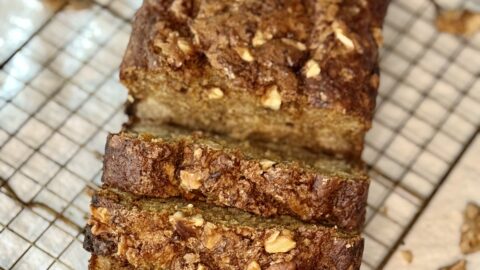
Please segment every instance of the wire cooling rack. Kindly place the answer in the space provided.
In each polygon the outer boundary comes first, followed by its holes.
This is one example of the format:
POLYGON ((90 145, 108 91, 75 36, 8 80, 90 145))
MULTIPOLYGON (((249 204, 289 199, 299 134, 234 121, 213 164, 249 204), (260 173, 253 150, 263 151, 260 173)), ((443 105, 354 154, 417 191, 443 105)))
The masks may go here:
MULTIPOLYGON (((91 190, 100 184, 101 162, 107 132, 117 132, 126 118, 121 107, 127 97, 126 91, 118 82, 118 67, 129 37, 131 18, 141 3, 137 0, 57 1, 26 0, 0 1, 0 34, 0 269, 86 269, 89 254, 82 249, 82 228, 86 221, 91 190)), ((479 131, 480 123, 480 34, 468 40, 437 32, 433 26, 434 8, 428 0, 394 0, 390 6, 384 29, 385 46, 381 55, 381 80, 376 117, 373 126, 367 137, 364 158, 369 166, 372 179, 365 231, 366 245, 362 269, 378 269, 382 268, 436 191, 479 131)), ((446 8, 469 6, 476 8, 474 2, 447 0, 439 3, 446 8)))

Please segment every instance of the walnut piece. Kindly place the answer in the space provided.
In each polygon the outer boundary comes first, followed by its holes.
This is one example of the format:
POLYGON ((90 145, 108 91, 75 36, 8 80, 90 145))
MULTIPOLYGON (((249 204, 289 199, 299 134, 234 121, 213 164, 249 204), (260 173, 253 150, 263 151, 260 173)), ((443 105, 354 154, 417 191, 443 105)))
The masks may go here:
POLYGON ((247 62, 252 62, 254 61, 254 57, 253 56, 248 48, 240 47, 234 49, 236 50, 236 51, 243 60, 247 62))
POLYGON ((188 253, 184 255, 183 258, 187 264, 192 264, 196 263, 200 261, 200 256, 197 254, 192 253, 188 253))
POLYGON ((413 261, 413 253, 409 250, 402 250, 401 249, 400 254, 406 263, 409 264, 413 261))
POLYGON ((212 223, 208 222, 207 222, 204 227, 203 241, 203 245, 208 249, 213 249, 221 239, 221 235, 219 234, 215 231, 216 227, 216 225, 212 223))
POLYGON ((278 91, 278 87, 275 85, 267 89, 266 94, 263 96, 261 101, 263 106, 270 109, 275 110, 279 110, 281 106, 282 100, 280 93, 278 91))
POLYGON ((469 254, 480 250, 480 207, 473 203, 469 203, 466 207, 464 214, 464 222, 461 228, 461 233, 460 248, 463 254, 469 254))
POLYGON ((197 215, 191 217, 190 220, 194 226, 200 227, 201 226, 204 224, 204 220, 201 214, 197 214, 197 215))
POLYGON ((321 70, 319 65, 315 60, 311 59, 312 60, 307 61, 304 67, 304 73, 306 77, 306 78, 310 78, 318 76, 320 74, 321 70))
POLYGON ((197 160, 200 159, 202 156, 203 151, 202 148, 198 147, 200 148, 196 148, 193 153, 194 160, 195 159, 197 160))
POLYGON ((198 264, 197 269, 198 270, 207 270, 207 268, 202 264, 198 264))
POLYGON ((251 261, 247 266, 246 270, 261 270, 261 266, 257 263, 259 262, 253 261, 251 261))
POLYGON ((266 170, 270 168, 274 165, 276 164, 276 162, 271 160, 265 159, 263 159, 259 162, 262 169, 262 170, 266 170))
POLYGON ((179 211, 178 211, 173 214, 174 215, 169 216, 169 222, 173 224, 174 224, 180 220, 184 218, 184 216, 183 212, 179 211))
MULTIPOLYGON (((272 265, 267 268, 267 270, 296 270, 296 264, 293 262, 284 262, 280 263, 277 263, 272 265)), ((352 268, 348 268, 349 270, 352 268)))
POLYGON ((219 99, 223 98, 224 94, 222 90, 221 89, 217 87, 213 87, 208 90, 208 99, 219 99))
POLYGON ((355 47, 354 43, 346 34, 344 28, 346 28, 343 23, 337 22, 335 21, 332 25, 335 36, 347 49, 351 50, 355 49, 355 47))
POLYGON ((108 209, 103 207, 100 207, 96 208, 92 208, 91 211, 93 217, 97 220, 103 223, 108 223, 110 219, 109 212, 108 214, 108 209))
POLYGON ((382 29, 378 27, 373 27, 372 30, 372 34, 376 43, 379 48, 383 47, 384 39, 383 41, 382 29))
POLYGON ((282 38, 281 41, 286 44, 290 46, 294 47, 299 50, 301 51, 305 51, 307 49, 306 45, 301 42, 297 41, 287 38, 282 38))
POLYGON ((177 45, 182 52, 187 55, 191 55, 193 51, 193 49, 189 42, 187 40, 180 38, 177 41, 177 45))
POLYGON ((252 44, 254 47, 258 47, 264 44, 269 40, 273 37, 272 36, 271 34, 265 34, 262 32, 258 30, 257 30, 252 40, 252 44))
POLYGON ((202 177, 200 173, 191 172, 183 170, 181 171, 180 172, 180 177, 181 183, 180 183, 182 187, 188 190, 192 190, 199 189, 202 185, 201 181, 202 177))
POLYGON ((131 244, 129 240, 127 237, 122 235, 121 237, 120 235, 120 239, 117 246, 117 252, 116 254, 120 256, 124 254, 128 251, 129 245, 131 244))
POLYGON ((297 243, 293 240, 293 236, 291 232, 287 230, 283 230, 282 232, 276 231, 275 231, 265 240, 264 244, 266 252, 271 253, 280 253, 287 252, 295 248, 297 243))
POLYGON ((184 0, 174 0, 170 6, 169 8, 176 18, 184 20, 188 17, 186 13, 186 10, 184 6, 184 0))

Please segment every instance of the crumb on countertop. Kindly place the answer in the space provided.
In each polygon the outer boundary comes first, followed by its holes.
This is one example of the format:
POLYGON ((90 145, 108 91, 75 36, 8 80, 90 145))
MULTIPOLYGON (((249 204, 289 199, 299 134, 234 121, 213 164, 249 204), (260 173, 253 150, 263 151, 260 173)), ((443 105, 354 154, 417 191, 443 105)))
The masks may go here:
POLYGON ((464 222, 461 228, 461 233, 460 248, 463 254, 469 254, 475 252, 480 251, 480 206, 473 203, 468 203, 464 212, 464 222))
POLYGON ((411 250, 402 250, 401 249, 400 254, 406 263, 409 264, 413 261, 413 254, 411 250))

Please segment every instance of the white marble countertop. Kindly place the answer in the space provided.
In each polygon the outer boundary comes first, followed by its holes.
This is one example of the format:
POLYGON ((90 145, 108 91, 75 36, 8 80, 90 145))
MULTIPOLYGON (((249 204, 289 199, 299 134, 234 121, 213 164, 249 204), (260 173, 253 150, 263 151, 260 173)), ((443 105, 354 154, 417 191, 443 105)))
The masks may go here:
POLYGON ((476 139, 468 149, 452 172, 441 187, 405 238, 403 243, 384 269, 416 269, 414 270, 438 269, 444 266, 449 265, 458 260, 463 259, 467 260, 467 269, 480 269, 480 252, 473 253, 466 256, 462 255, 459 247, 460 239, 460 229, 463 222, 463 215, 467 202, 473 202, 480 206, 480 135, 477 135, 476 139), (407 263, 400 253, 406 250, 412 251, 413 259, 411 263, 407 263))

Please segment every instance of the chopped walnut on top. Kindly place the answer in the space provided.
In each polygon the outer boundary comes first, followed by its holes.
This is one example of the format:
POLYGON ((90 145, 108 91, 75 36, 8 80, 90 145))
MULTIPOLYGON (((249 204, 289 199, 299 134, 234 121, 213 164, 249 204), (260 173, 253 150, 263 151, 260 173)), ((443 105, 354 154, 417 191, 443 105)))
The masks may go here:
POLYGON ((252 40, 252 44, 254 47, 258 47, 264 44, 273 37, 271 34, 262 32, 263 31, 257 30, 252 40))
POLYGON ((191 44, 185 39, 183 38, 179 38, 177 41, 177 45, 178 47, 183 53, 187 55, 191 55, 193 53, 193 49, 191 44))
POLYGON ((274 85, 267 89, 267 90, 265 94, 262 98, 262 105, 267 108, 274 110, 279 110, 281 106, 282 101, 282 97, 278 91, 278 86, 274 85))
POLYGON ((152 45, 157 51, 159 53, 164 56, 168 63, 168 64, 173 66, 178 67, 182 66, 185 61, 191 58, 194 52, 193 46, 187 38, 181 37, 177 31, 173 31, 170 29, 166 28, 164 24, 159 23, 155 26, 157 26, 158 32, 154 40, 152 45))
POLYGON ((253 261, 251 261, 247 266, 246 270, 261 270, 261 266, 257 263, 259 262, 253 261))
POLYGON ((202 182, 203 176, 201 172, 192 172, 184 170, 183 170, 181 171, 180 172, 180 178, 181 182, 180 185, 184 188, 188 190, 193 190, 198 189, 202 186, 202 182))
POLYGON ((239 48, 235 48, 235 49, 238 54, 242 59, 243 60, 247 62, 253 62, 255 60, 249 49, 244 47, 237 47, 239 48))
POLYGON ((305 51, 307 48, 305 44, 301 42, 297 41, 287 38, 282 38, 281 41, 286 44, 295 48, 301 51, 305 51))
POLYGON ((224 94, 222 90, 223 89, 221 89, 217 87, 213 87, 208 90, 208 99, 219 99, 223 98, 224 94))
POLYGON ((347 32, 345 24, 337 21, 334 21, 332 24, 333 31, 335 35, 335 36, 347 49, 351 50, 355 49, 355 44, 353 40, 349 37, 347 36, 347 32))
POLYGON ((307 78, 311 78, 315 77, 319 75, 321 71, 321 69, 319 65, 315 60, 311 59, 312 60, 307 61, 304 67, 304 73, 306 77, 307 78))
POLYGON ((280 231, 273 231, 268 237, 265 241, 264 244, 266 252, 271 253, 280 253, 287 252, 295 248, 296 247, 296 243, 293 239, 293 235, 291 231, 285 230, 280 231))
POLYGON ((378 47, 381 48, 383 45, 384 41, 382 33, 382 29, 378 27, 373 27, 371 30, 375 41, 378 47))

